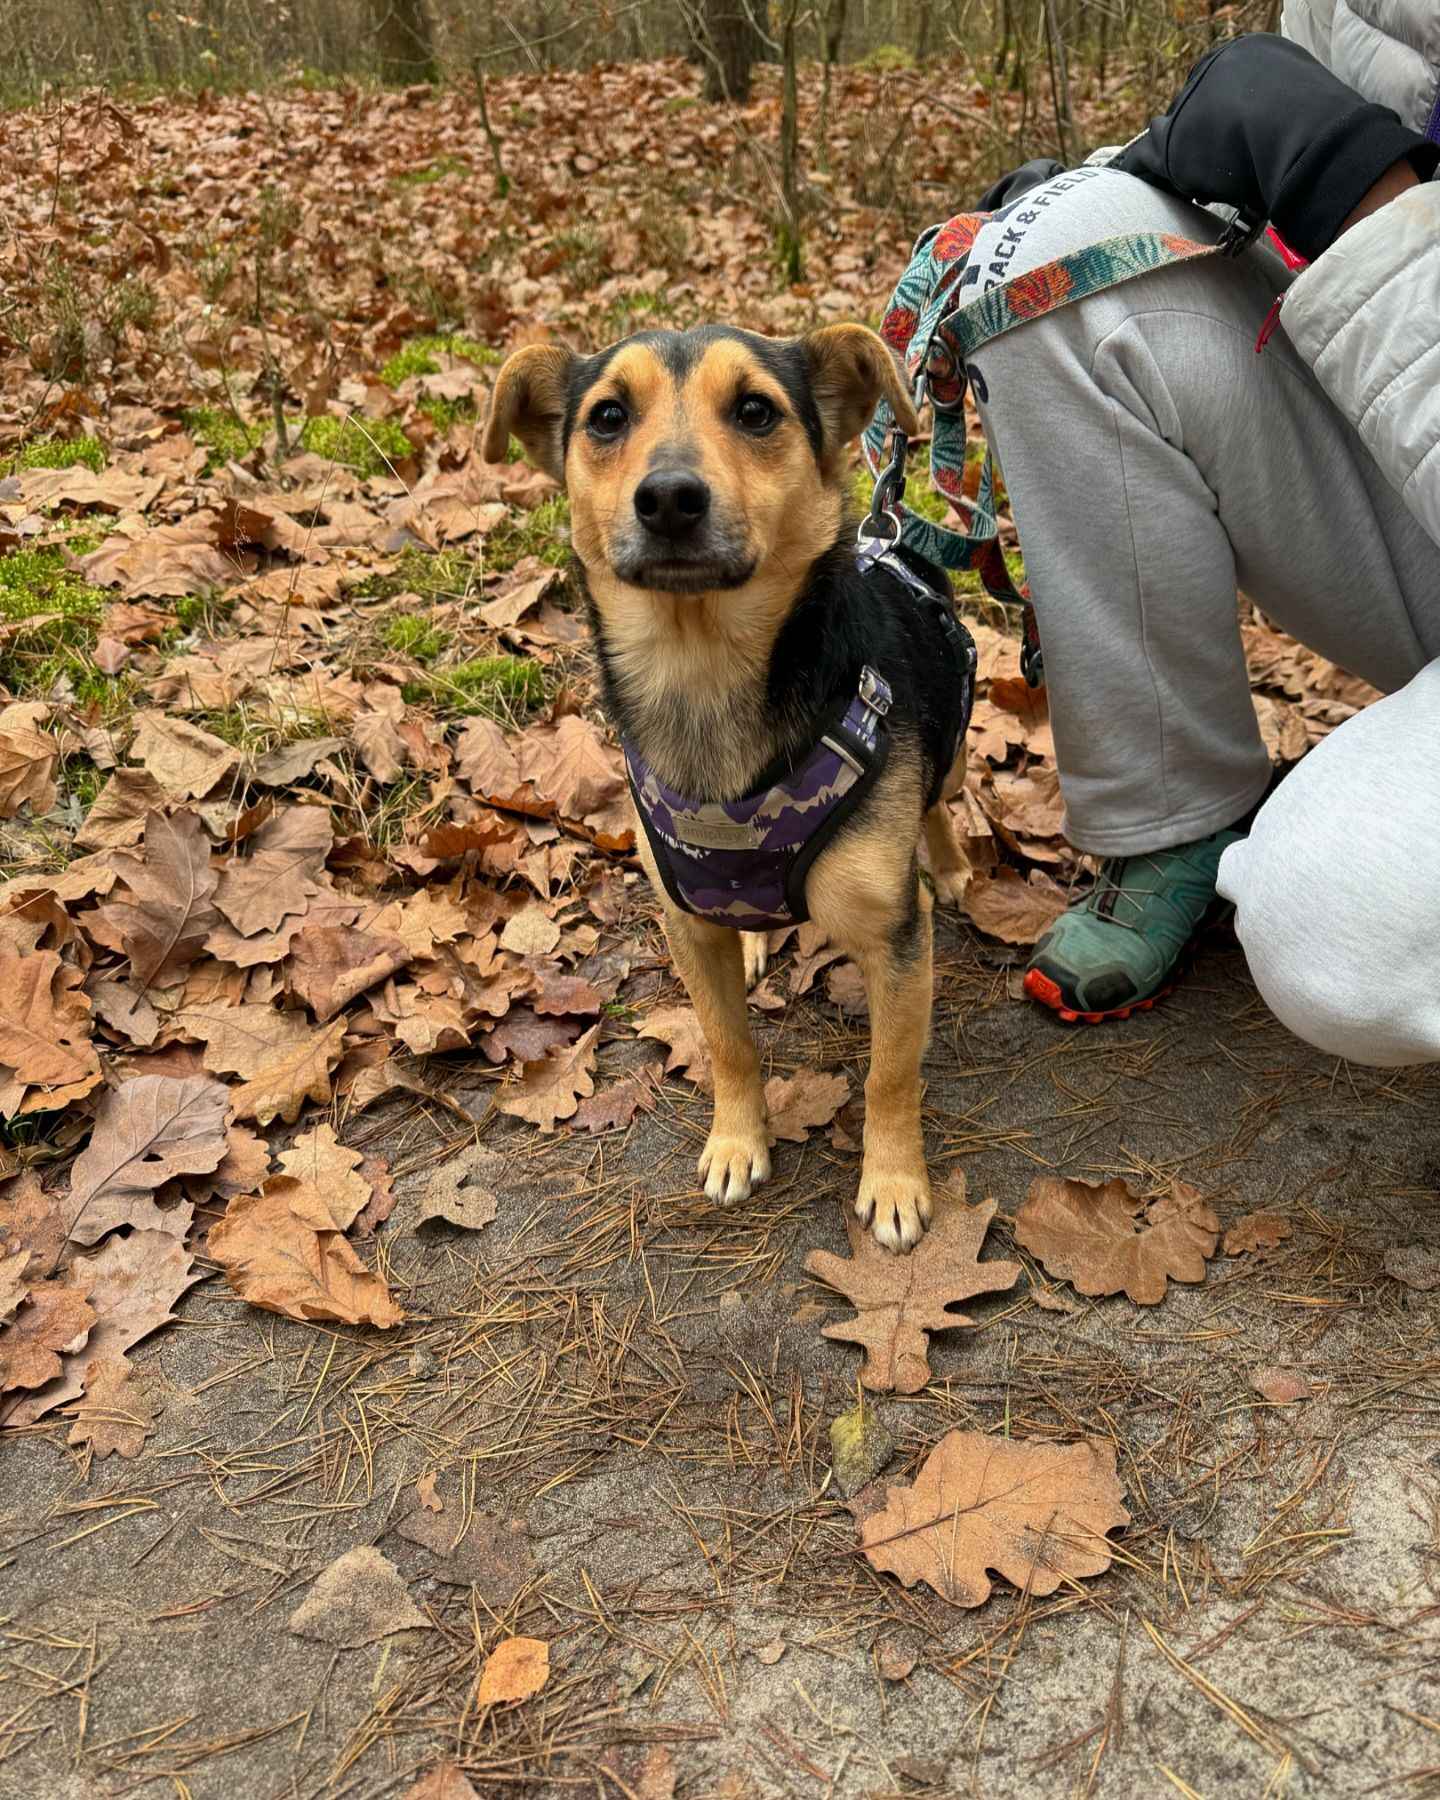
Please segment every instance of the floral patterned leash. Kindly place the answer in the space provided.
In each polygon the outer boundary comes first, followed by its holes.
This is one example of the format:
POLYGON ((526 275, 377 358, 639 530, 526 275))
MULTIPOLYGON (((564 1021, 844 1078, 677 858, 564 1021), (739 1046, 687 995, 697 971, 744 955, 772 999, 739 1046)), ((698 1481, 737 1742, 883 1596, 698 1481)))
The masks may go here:
POLYGON ((950 571, 975 569, 993 599, 1023 607, 1022 673, 1032 688, 1044 684, 1043 661, 1033 603, 1013 582, 999 543, 992 455, 985 447, 974 497, 964 491, 967 445, 964 411, 968 359, 987 343, 1018 326, 1144 274, 1214 254, 1237 254, 1254 235, 1233 226, 1217 242, 1205 243, 1171 233, 1134 233, 1105 240, 1009 279, 961 305, 960 290, 974 282, 968 266, 975 239, 993 214, 963 214, 922 234, 887 308, 880 334, 902 356, 917 410, 928 397, 934 413, 929 469, 934 486, 971 524, 965 532, 923 518, 903 503, 909 442, 883 399, 863 436, 863 453, 876 483, 870 509, 859 528, 860 553, 873 557, 902 544, 950 571))

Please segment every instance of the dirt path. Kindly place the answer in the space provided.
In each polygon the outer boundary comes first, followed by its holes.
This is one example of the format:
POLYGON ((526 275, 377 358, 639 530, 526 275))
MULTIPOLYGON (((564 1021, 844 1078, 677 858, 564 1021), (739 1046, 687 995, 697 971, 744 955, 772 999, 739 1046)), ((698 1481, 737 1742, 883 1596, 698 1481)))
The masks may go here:
MULTIPOLYGON (((381 1115, 402 1198, 380 1242, 411 1322, 389 1336, 298 1325, 247 1310, 211 1280, 137 1360, 158 1373, 166 1408, 142 1456, 82 1468, 57 1431, 38 1430, 6 1447, 0 1536, 0 1795, 28 1800, 142 1792, 210 1799, 399 1794, 442 1756, 455 1756, 479 1795, 781 1796, 1424 1792, 1435 1748, 1437 1306, 1382 1271, 1387 1247, 1440 1240, 1437 1072, 1362 1073, 1313 1057, 1264 1015, 1233 947, 1217 940, 1172 1003, 1123 1027, 1078 1036, 1006 997, 1004 959, 948 925, 942 933, 942 1004, 928 1067, 931 1145, 1002 1206, 988 1254, 1010 1253, 1007 1224, 1035 1171, 1185 1175, 1230 1219, 1263 1204, 1289 1217, 1295 1236, 1268 1260, 1216 1257, 1207 1282, 1146 1311, 1115 1299, 1068 1314, 1041 1309, 1028 1285, 971 1304, 981 1328, 935 1339, 929 1388, 879 1405, 897 1446, 887 1477, 907 1476, 947 1427, 1114 1439, 1133 1517, 1109 1574, 1036 1601, 1003 1586, 981 1610, 963 1613, 868 1570, 829 1470, 828 1423, 853 1397, 859 1354, 819 1335, 829 1298, 800 1269, 807 1249, 844 1246, 840 1207, 856 1170, 821 1137, 781 1151, 774 1185, 729 1215, 695 1198, 688 1178, 705 1111, 686 1089, 624 1135, 542 1143, 496 1120, 484 1140, 502 1155, 496 1220, 479 1232, 416 1236, 415 1206, 458 1121, 446 1114, 381 1115), (394 1563, 427 1623, 354 1650, 306 1639, 286 1627, 318 1573, 344 1552, 372 1544, 394 1563), (535 1701, 479 1716, 470 1698, 479 1661, 507 1629, 549 1641, 552 1676, 535 1701), (458 1536, 473 1509, 525 1527, 465 1535, 471 1586, 436 1579, 445 1557, 400 1534, 427 1470, 458 1536), (1305 1373, 1316 1398, 1282 1408, 1259 1397, 1251 1373, 1277 1363, 1305 1373)), ((770 1033, 772 1066, 854 1066, 863 1035, 808 999, 770 1033)))

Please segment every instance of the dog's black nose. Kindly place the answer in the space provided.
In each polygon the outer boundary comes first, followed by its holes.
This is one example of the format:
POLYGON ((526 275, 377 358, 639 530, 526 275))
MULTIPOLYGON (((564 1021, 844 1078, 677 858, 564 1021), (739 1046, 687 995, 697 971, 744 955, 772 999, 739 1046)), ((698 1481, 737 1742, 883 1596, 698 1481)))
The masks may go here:
POLYGON ((637 517, 648 530, 658 536, 677 541, 693 534, 708 514, 710 503, 710 491, 706 483, 690 472, 661 470, 650 473, 635 491, 634 506, 637 517))

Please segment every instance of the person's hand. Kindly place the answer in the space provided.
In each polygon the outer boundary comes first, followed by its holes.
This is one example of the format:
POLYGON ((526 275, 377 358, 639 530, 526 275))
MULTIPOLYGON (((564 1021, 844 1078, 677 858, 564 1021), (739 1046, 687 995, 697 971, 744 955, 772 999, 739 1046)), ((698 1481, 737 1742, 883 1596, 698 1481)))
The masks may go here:
POLYGON ((1111 164, 1169 192, 1200 203, 1220 202, 1236 208, 1247 226, 1269 220, 1292 248, 1311 260, 1330 245, 1370 191, 1397 163, 1406 162, 1419 179, 1428 180, 1440 164, 1440 148, 1405 126, 1393 110, 1366 101, 1300 47, 1270 34, 1253 34, 1227 42, 1198 61, 1173 105, 1111 164))

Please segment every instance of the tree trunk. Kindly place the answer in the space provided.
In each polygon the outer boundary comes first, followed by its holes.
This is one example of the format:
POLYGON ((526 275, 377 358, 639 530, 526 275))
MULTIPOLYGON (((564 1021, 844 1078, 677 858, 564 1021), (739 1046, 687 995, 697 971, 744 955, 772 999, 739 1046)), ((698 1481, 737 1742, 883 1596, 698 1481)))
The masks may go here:
POLYGON ((705 0, 703 14, 697 22, 698 48, 705 74, 704 98, 711 101, 748 101, 750 94, 752 65, 762 55, 764 43, 752 9, 759 0, 705 0))
POLYGON ((419 82, 438 83, 439 71, 435 56, 432 26, 425 0, 369 0, 374 27, 380 77, 388 85, 406 85, 419 82))
POLYGON ((802 279, 804 263, 800 221, 801 202, 798 160, 798 72, 796 28, 800 0, 787 0, 782 26, 782 105, 780 138, 782 217, 779 247, 782 275, 792 285, 802 279))

